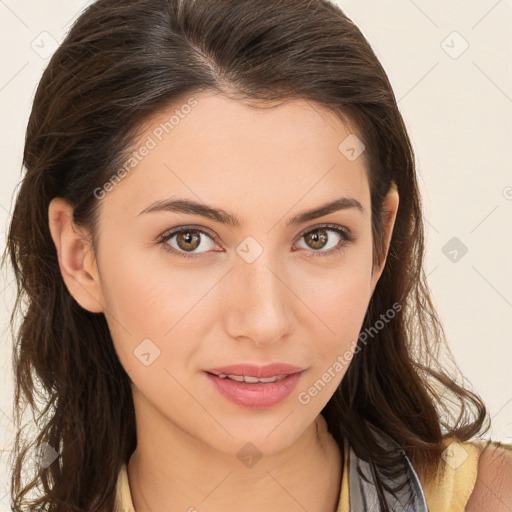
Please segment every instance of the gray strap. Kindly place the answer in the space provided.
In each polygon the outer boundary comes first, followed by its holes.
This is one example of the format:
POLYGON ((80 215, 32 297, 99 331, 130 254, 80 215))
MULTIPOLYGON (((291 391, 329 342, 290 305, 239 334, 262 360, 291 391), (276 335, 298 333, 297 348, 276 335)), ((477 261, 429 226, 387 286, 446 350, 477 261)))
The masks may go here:
MULTIPOLYGON (((397 494, 396 498, 384 489, 384 493, 386 501, 393 512, 428 512, 426 501, 419 479, 411 463, 403 451, 392 439, 381 431, 372 426, 380 443, 390 451, 402 451, 403 470, 400 482, 404 480, 405 484, 397 494)), ((351 512, 380 512, 376 489, 373 480, 369 463, 359 459, 350 446, 349 451, 349 488, 350 508, 351 512), (369 481, 365 481, 358 473, 358 468, 369 481)), ((386 481, 385 475, 381 475, 382 479, 386 481)))

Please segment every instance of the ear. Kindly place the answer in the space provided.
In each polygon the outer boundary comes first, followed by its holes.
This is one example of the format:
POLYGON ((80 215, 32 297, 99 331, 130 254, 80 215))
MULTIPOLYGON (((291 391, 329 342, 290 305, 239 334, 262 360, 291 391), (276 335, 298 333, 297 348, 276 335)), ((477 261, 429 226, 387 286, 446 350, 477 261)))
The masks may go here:
POLYGON ((98 271, 93 249, 88 233, 76 226, 73 220, 73 208, 68 202, 61 198, 54 198, 50 203, 48 211, 50 233, 56 248, 60 270, 64 281, 70 293, 83 309, 96 313, 104 311, 98 271))
POLYGON ((397 187, 395 182, 391 182, 390 188, 384 200, 382 210, 382 216, 384 231, 384 245, 385 253, 380 265, 374 266, 372 270, 371 289, 372 294, 381 275, 386 262, 395 221, 399 204, 399 197, 397 187))

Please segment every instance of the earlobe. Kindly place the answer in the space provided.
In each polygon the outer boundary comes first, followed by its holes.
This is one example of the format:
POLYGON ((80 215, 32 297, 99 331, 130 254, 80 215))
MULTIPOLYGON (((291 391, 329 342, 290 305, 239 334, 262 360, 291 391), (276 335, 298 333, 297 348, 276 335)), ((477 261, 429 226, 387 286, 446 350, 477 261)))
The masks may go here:
POLYGON ((52 238, 56 248, 59 266, 62 277, 71 295, 85 309, 94 313, 104 312, 104 308, 99 279, 93 248, 85 231, 77 227, 73 220, 73 207, 62 198, 54 198, 50 203, 48 211, 49 227, 52 238))

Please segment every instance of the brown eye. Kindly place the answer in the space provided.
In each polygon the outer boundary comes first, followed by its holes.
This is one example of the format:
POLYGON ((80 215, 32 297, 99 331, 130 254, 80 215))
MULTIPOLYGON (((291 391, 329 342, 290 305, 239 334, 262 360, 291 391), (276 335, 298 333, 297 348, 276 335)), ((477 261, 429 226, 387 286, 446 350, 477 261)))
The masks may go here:
POLYGON ((327 232, 328 230, 323 229, 319 230, 312 231, 308 233, 304 236, 305 241, 311 248, 316 249, 321 249, 325 246, 328 241, 328 237, 327 232))
POLYGON ((188 230, 180 232, 176 236, 176 241, 179 248, 185 251, 192 251, 196 249, 199 245, 201 240, 201 236, 197 230, 188 230))
POLYGON ((163 244, 168 251, 177 255, 177 256, 190 257, 200 256, 214 249, 215 244, 212 238, 203 230, 192 228, 186 228, 184 229, 178 229, 163 235, 159 243, 163 244), (202 247, 203 250, 196 250, 202 247))
POLYGON ((344 228, 336 226, 320 226, 303 234, 300 240, 301 243, 303 239, 305 244, 302 248, 308 249, 312 256, 326 256, 333 255, 346 248, 350 243, 354 241, 354 236, 344 228))

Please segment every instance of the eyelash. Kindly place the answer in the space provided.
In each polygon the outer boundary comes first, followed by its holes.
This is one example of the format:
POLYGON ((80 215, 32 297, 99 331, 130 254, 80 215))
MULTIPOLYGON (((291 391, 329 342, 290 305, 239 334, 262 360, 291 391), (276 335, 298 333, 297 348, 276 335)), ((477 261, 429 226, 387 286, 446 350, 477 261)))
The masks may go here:
MULTIPOLYGON (((347 246, 356 239, 351 232, 339 226, 330 224, 312 227, 299 236, 299 240, 311 232, 326 230, 327 231, 332 231, 340 235, 342 239, 336 247, 327 251, 317 251, 311 250, 312 254, 311 257, 323 257, 332 256, 339 253, 347 248, 347 246)), ((187 226, 167 231, 160 236, 157 244, 161 244, 166 251, 185 259, 192 259, 201 258, 208 253, 188 253, 176 250, 166 243, 175 235, 192 230, 205 235, 210 238, 215 242, 216 237, 203 229, 192 226, 187 226)))

